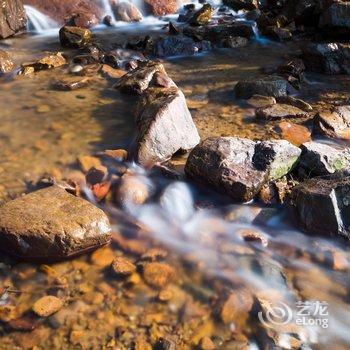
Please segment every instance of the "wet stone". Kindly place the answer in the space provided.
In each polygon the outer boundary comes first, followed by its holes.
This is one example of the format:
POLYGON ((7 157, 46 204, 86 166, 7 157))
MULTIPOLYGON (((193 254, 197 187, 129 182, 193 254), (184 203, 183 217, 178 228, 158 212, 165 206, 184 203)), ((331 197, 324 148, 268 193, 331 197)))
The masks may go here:
POLYGON ((302 144, 307 142, 311 140, 311 133, 307 127, 297 124, 286 121, 281 121, 276 127, 277 132, 281 135, 283 139, 285 139, 294 145, 299 147, 302 144))
POLYGON ((196 12, 195 12, 193 16, 190 20, 190 24, 192 25, 196 25, 200 26, 205 25, 209 23, 213 14, 213 10, 211 5, 209 4, 204 4, 202 8, 196 12))
POLYGON ((240 81, 236 84, 235 89, 236 97, 240 99, 248 99, 255 95, 260 95, 273 97, 286 96, 289 90, 289 86, 288 82, 284 79, 278 76, 266 76, 268 77, 249 79, 240 81))
POLYGON ((32 308, 33 312, 37 315, 41 317, 47 317, 52 315, 60 310, 63 306, 63 301, 58 298, 54 296, 45 296, 35 302, 32 308))
POLYGON ((149 198, 150 194, 148 183, 145 178, 136 174, 126 173, 120 179, 116 186, 115 193, 115 201, 123 207, 127 207, 129 205, 139 205, 145 203, 148 198, 149 198))
POLYGON ((264 120, 282 119, 282 118, 286 119, 291 118, 300 118, 307 117, 308 113, 294 106, 289 105, 285 104, 276 104, 271 106, 260 108, 256 110, 256 114, 257 118, 264 120))
POLYGON ((4 204, 0 209, 0 237, 1 249, 20 258, 47 261, 64 259, 73 256, 92 250, 109 242, 110 238, 110 226, 107 216, 99 209, 83 199, 75 197, 57 186, 52 186, 18 198, 4 204))
POLYGON ((249 100, 248 98, 247 103, 251 106, 257 108, 261 108, 269 106, 276 104, 276 99, 273 97, 266 96, 260 95, 253 95, 249 100))
POLYGON ((92 32, 88 29, 79 27, 65 26, 60 29, 59 34, 61 45, 65 47, 77 48, 81 48, 85 46, 91 42, 92 38, 92 32))

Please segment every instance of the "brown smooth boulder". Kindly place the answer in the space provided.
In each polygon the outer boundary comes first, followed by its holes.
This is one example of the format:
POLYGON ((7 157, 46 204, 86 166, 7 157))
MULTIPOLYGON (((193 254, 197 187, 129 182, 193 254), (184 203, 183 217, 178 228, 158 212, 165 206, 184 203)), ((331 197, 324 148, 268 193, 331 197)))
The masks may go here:
POLYGON ((64 259, 92 250, 109 242, 111 228, 107 217, 103 211, 81 198, 76 197, 55 185, 26 195, 6 203, 0 209, 0 249, 10 254, 27 260, 54 261, 64 259))
POLYGON ((17 33, 17 32, 25 29, 27 21, 26 14, 23 5, 22 0, 2 0, 0 6, 0 40, 11 36, 17 33))

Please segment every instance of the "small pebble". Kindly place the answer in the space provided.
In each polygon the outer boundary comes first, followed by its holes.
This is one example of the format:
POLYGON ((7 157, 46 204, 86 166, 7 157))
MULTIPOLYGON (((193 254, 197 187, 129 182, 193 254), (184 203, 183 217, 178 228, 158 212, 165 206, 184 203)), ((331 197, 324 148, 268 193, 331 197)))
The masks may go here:
POLYGON ((47 317, 59 311, 63 306, 63 301, 58 298, 57 297, 48 295, 41 298, 35 302, 32 308, 33 312, 37 315, 41 317, 47 317))
POLYGON ((113 260, 111 267, 113 272, 113 273, 119 276, 125 277, 130 275, 136 271, 136 267, 135 266, 131 261, 126 258, 122 257, 118 257, 113 260))

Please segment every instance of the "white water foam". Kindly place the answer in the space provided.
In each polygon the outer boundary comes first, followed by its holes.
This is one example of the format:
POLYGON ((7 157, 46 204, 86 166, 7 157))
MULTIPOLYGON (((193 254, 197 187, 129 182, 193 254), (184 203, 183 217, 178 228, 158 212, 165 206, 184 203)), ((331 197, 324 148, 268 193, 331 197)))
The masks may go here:
POLYGON ((33 7, 28 5, 24 5, 28 21, 28 30, 29 32, 33 32, 41 34, 50 30, 58 28, 58 23, 49 17, 39 11, 33 7))

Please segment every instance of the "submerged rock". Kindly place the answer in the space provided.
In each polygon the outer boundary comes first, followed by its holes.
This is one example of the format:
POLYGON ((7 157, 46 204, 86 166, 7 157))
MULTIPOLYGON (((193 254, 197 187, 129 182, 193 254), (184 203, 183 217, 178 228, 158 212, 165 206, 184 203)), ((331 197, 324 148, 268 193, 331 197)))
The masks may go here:
POLYGON ((136 271, 136 267, 133 263, 133 262, 128 259, 124 257, 118 257, 113 260, 111 267, 112 273, 119 277, 126 277, 130 275, 136 271))
POLYGON ((332 43, 311 43, 302 47, 302 52, 303 58, 307 68, 312 71, 329 74, 350 74, 350 44, 332 43))
POLYGON ((149 88, 142 101, 136 120, 138 132, 137 137, 132 147, 132 153, 136 161, 145 166, 164 161, 168 159, 177 152, 181 151, 185 152, 191 149, 199 143, 200 139, 198 132, 187 106, 185 97, 179 89, 174 88, 149 88))
POLYGON ((35 302, 32 308, 33 312, 37 315, 41 317, 47 317, 52 315, 60 310, 63 306, 63 304, 62 300, 54 296, 48 295, 41 298, 35 302))
POLYGON ((327 137, 343 139, 350 140, 350 105, 346 105, 344 106, 339 106, 335 107, 328 111, 322 112, 317 114, 313 120, 316 133, 327 136, 327 137))
POLYGON ((11 72, 14 68, 14 64, 9 55, 6 51, 2 50, 0 50, 0 75, 2 74, 11 72))
POLYGON ((300 160, 299 168, 304 171, 306 176, 315 176, 333 174, 336 172, 345 171, 350 171, 350 148, 346 147, 338 146, 333 146, 313 141, 302 144, 302 153, 300 160))
POLYGON ((275 97, 283 96, 287 95, 289 88, 288 82, 284 79, 278 76, 268 76, 261 78, 253 78, 241 81, 236 84, 235 89, 236 97, 240 99, 250 99, 254 95, 259 95, 275 97))
POLYGON ((2 0, 0 8, 0 39, 3 39, 9 37, 26 28, 27 19, 22 0, 2 0))
POLYGON ((59 260, 80 254, 108 243, 110 239, 110 225, 107 217, 102 211, 85 200, 76 197, 55 185, 47 188, 34 192, 6 203, 0 209, 0 243, 1 249, 10 254, 29 260, 59 260))
POLYGON ((273 119, 292 118, 296 118, 307 117, 308 113, 294 106, 289 105, 285 104, 275 104, 273 105, 257 109, 256 112, 256 116, 261 119, 268 120, 273 119))
POLYGON ((60 42, 62 46, 66 47, 77 48, 81 48, 85 46, 91 42, 92 38, 92 32, 88 29, 80 27, 65 26, 60 29, 59 34, 60 42))
POLYGON ((228 195, 237 201, 244 202, 249 201, 254 198, 264 184, 270 180, 277 179, 285 175, 292 169, 300 154, 300 150, 286 141, 269 141, 255 142, 247 139, 231 137, 219 137, 217 138, 210 138, 204 141, 193 149, 189 156, 185 167, 185 171, 188 176, 194 180, 204 184, 210 185, 220 192, 228 195))
POLYGON ((293 189, 290 204, 296 216, 297 221, 303 229, 311 233, 329 236, 344 236, 350 239, 350 176, 343 178, 334 178, 330 177, 322 178, 314 178, 303 183, 293 189))

